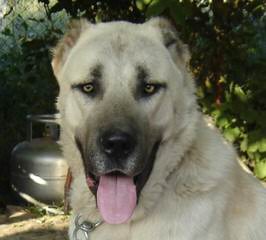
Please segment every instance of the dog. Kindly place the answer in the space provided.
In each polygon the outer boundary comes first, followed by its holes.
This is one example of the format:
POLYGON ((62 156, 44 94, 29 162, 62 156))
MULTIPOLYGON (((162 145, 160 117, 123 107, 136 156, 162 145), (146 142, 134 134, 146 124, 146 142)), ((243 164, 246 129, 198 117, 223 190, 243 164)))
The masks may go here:
POLYGON ((69 30, 59 42, 53 51, 52 67, 60 87, 57 105, 61 115, 61 142, 64 155, 67 160, 73 175, 70 196, 72 211, 69 230, 70 240, 100 239, 105 240, 165 240, 264 240, 266 236, 266 192, 257 179, 243 171, 237 161, 237 156, 231 144, 226 141, 208 118, 200 112, 195 95, 195 86, 192 75, 188 69, 189 53, 187 46, 181 42, 175 29, 168 20, 158 17, 141 24, 135 24, 124 21, 93 24, 83 19, 73 22, 69 30))

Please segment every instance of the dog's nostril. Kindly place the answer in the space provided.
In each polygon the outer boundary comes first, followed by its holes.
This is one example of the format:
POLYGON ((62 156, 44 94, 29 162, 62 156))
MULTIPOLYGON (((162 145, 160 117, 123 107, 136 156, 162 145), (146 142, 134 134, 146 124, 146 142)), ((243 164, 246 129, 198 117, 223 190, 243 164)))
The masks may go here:
POLYGON ((124 158, 128 156, 133 151, 135 143, 134 142, 133 137, 128 134, 129 133, 122 132, 118 131, 120 132, 110 133, 104 134, 101 139, 102 150, 110 157, 117 158, 124 158))

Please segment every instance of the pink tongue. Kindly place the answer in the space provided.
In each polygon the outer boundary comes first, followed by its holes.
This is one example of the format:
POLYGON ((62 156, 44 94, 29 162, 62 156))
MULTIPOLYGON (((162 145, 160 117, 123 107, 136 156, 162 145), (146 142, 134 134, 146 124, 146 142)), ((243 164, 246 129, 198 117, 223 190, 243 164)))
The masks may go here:
POLYGON ((133 181, 133 178, 125 176, 109 176, 105 175, 100 177, 100 180, 97 192, 97 203, 101 214, 105 222, 112 224, 120 224, 125 222, 131 217, 136 206, 136 188, 133 181))

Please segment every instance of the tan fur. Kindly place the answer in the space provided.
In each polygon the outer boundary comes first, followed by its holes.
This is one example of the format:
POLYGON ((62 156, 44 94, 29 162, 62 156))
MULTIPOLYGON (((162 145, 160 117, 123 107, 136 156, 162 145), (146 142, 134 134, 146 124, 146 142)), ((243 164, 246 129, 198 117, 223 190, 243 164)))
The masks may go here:
POLYGON ((52 65, 55 75, 59 72, 66 59, 67 55, 71 48, 75 45, 81 34, 85 29, 89 27, 89 22, 84 19, 80 20, 74 20, 69 24, 69 28, 70 30, 64 36, 57 45, 57 46, 53 51, 53 58, 52 65))
POLYGON ((138 25, 122 22, 98 24, 83 28, 80 24, 64 37, 55 50, 53 62, 54 71, 60 85, 58 107, 62 116, 62 144, 64 152, 74 176, 70 197, 73 213, 69 231, 70 239, 73 239, 74 217, 80 213, 83 219, 95 222, 101 218, 95 203, 95 199, 86 184, 83 165, 80 154, 74 143, 74 135, 89 125, 92 133, 98 125, 110 121, 118 115, 129 114, 133 116, 142 116, 149 128, 158 130, 163 136, 156 157, 153 170, 141 193, 137 207, 132 218, 127 224, 115 225, 103 224, 91 233, 90 239, 115 240, 177 240, 264 240, 266 235, 266 194, 264 189, 256 179, 243 171, 237 162, 237 156, 231 144, 226 142, 208 118, 204 117, 198 110, 195 97, 195 87, 191 75, 186 67, 189 56, 187 49, 180 41, 172 26, 165 19, 155 18, 144 24, 138 25), (136 84, 133 65, 137 62, 152 68, 151 74, 153 79, 165 80, 168 86, 166 91, 155 96, 147 102, 138 102, 131 95, 136 84), (71 84, 86 81, 90 67, 95 63, 101 63, 105 68, 103 82, 106 92, 102 100, 89 100, 71 90, 71 84), (174 37, 175 43, 166 48, 164 42, 174 37))

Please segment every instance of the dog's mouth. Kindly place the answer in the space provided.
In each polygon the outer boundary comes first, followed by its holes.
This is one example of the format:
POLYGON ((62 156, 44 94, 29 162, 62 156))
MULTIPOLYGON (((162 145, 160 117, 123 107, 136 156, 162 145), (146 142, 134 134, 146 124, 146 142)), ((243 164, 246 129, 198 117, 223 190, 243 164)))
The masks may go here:
POLYGON ((112 171, 100 176, 95 176, 92 172, 88 171, 86 175, 87 184, 89 188, 96 197, 97 205, 102 216, 105 222, 112 224, 119 224, 124 223, 128 221, 132 215, 137 204, 141 191, 145 185, 151 173, 158 148, 160 142, 157 142, 153 147, 151 153, 147 162, 141 172, 133 176, 129 176, 125 174, 119 170, 112 171))
MULTIPOLYGON (((118 177, 128 177, 132 178, 133 182, 136 187, 136 189, 137 197, 138 197, 146 181, 145 182, 143 182, 144 178, 146 180, 148 179, 148 172, 146 175, 144 171, 132 177, 128 176, 125 174, 117 170, 116 171, 112 171, 109 173, 101 176, 97 176, 90 172, 88 172, 87 177, 87 184, 92 193, 96 196, 100 180, 100 178, 103 176, 120 178, 118 177)), ((150 169, 151 172, 152 168, 152 166, 150 169)))

